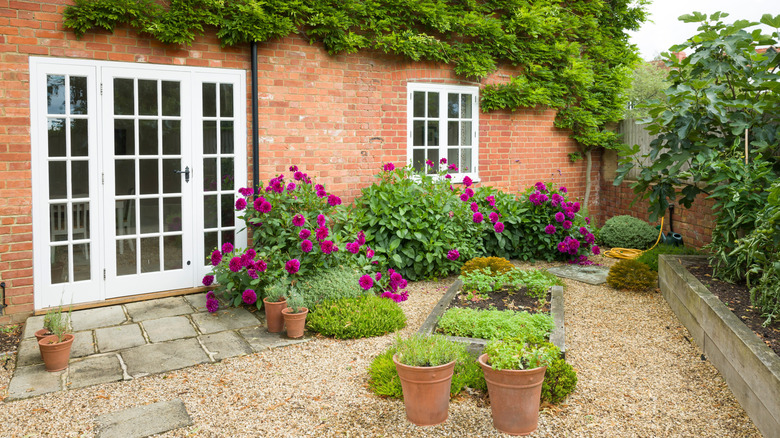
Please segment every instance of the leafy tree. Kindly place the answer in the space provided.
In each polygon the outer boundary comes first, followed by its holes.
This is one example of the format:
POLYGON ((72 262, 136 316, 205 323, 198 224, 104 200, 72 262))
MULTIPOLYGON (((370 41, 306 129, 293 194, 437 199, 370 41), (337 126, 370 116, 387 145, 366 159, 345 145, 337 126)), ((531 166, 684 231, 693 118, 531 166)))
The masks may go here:
POLYGON ((655 60, 650 62, 646 62, 642 61, 634 70, 632 74, 631 85, 626 92, 627 106, 624 114, 624 118, 629 119, 642 119, 648 117, 648 112, 645 104, 655 99, 665 101, 666 96, 664 92, 669 86, 667 78, 669 72, 661 60, 655 60))

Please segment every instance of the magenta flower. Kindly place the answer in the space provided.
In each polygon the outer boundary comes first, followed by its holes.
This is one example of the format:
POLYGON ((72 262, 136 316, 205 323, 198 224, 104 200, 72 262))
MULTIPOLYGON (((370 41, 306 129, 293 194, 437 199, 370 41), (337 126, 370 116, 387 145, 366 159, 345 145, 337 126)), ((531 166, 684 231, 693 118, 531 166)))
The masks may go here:
POLYGON ((372 288, 374 284, 374 280, 372 279, 370 275, 366 274, 362 276, 361 276, 359 280, 359 284, 361 288, 367 291, 368 290, 372 288))
POLYGON ((561 186, 560 188, 559 186, 559 192, 563 193, 567 193, 567 188, 565 186, 561 186))
POLYGON ((306 239, 301 242, 300 246, 301 250, 305 253, 307 253, 311 252, 313 248, 313 244, 310 240, 306 239))
POLYGON ((299 181, 303 179, 303 173, 299 171, 295 171, 294 175, 294 179, 299 181))
POLYGON ((376 272, 375 277, 375 278, 377 281, 381 280, 382 276, 382 273, 380 272, 376 272))
POLYGON ((290 192, 294 191, 296 187, 296 184, 292 182, 290 182, 287 187, 287 191, 290 192))
POLYGON ((238 198, 235 203, 235 209, 239 211, 243 210, 246 208, 247 204, 247 202, 245 198, 238 198))
POLYGON ((591 250, 594 255, 599 255, 600 253, 600 248, 596 245, 594 245, 591 249, 591 250))
POLYGON ((505 227, 503 223, 501 222, 496 222, 494 226, 494 228, 495 232, 500 233, 501 233, 504 231, 505 227))
POLYGON ((330 195, 329 194, 327 203, 331 206, 341 205, 342 201, 341 200, 338 196, 332 195, 330 195))
POLYGON ((216 296, 213 290, 209 290, 206 294, 206 298, 209 299, 211 298, 216 299, 216 296))
POLYGON ((460 255, 457 249, 452 249, 448 251, 447 258, 452 261, 453 261, 457 260, 460 256, 460 255))
POLYGON ((470 187, 473 183, 472 179, 468 176, 465 176, 463 179, 463 183, 465 187, 470 187))
POLYGON ((547 195, 543 194, 540 193, 538 197, 539 202, 542 203, 547 202, 549 198, 548 197, 547 195))
POLYGON ((568 247, 565 241, 563 241, 558 243, 557 248, 559 251, 560 252, 564 253, 568 251, 568 247))
POLYGON ((541 205, 541 202, 539 198, 540 193, 536 192, 529 194, 529 201, 535 205, 541 205))
POLYGON ((316 230, 315 234, 316 240, 321 241, 328 237, 329 233, 329 229, 326 227, 321 227, 316 230))
POLYGON ((449 174, 446 174, 445 177, 446 179, 450 179, 453 177, 449 174))
POLYGON ((359 253, 360 249, 360 245, 356 242, 350 242, 345 245, 345 247, 350 253, 355 254, 359 253))
POLYGON ((358 232, 356 242, 361 246, 366 243, 366 239, 365 234, 362 230, 358 232))
POLYGON ((369 259, 373 258, 375 254, 374 250, 370 249, 372 248, 367 248, 366 253, 366 257, 369 259))
POLYGON ((290 171, 293 172, 298 171, 298 169, 297 165, 291 165, 289 168, 290 171))
POLYGON ((256 212, 257 211, 261 211, 263 201, 264 202, 265 202, 265 198, 263 197, 257 197, 253 202, 253 206, 256 212))
POLYGON ((461 194, 460 197, 461 201, 466 202, 470 199, 469 198, 468 195, 464 193, 465 194, 461 194))
POLYGON ((395 170, 395 165, 392 163, 386 163, 384 166, 384 171, 389 172, 391 172, 395 170))
POLYGON ((579 230, 580 234, 586 237, 589 232, 586 227, 580 227, 579 230))
POLYGON ((548 224, 545 228, 545 233, 548 234, 553 234, 556 232, 556 228, 554 225, 550 224, 548 224))
POLYGON ((250 187, 242 187, 244 188, 240 188, 238 191, 242 196, 247 197, 248 197, 254 194, 254 188, 250 187))
POLYGON ((591 233, 590 233, 585 236, 585 239, 588 244, 593 244, 595 241, 595 236, 591 233))
POLYGON ((219 308, 219 303, 217 299, 215 298, 208 298, 206 302, 206 308, 209 313, 215 313, 219 308))
POLYGON ((299 233, 299 238, 303 239, 307 239, 310 237, 311 233, 311 231, 307 229, 303 228, 299 233))
POLYGON ((426 165, 431 168, 435 165, 434 164, 431 160, 426 160, 426 165))
MULTIPOLYGON (((252 278, 254 279, 258 279, 259 277, 256 270, 253 268, 249 268, 247 271, 247 275, 252 278)), ((253 264, 252 266, 254 266, 253 264)))
POLYGON ((242 296, 242 299, 245 304, 249 305, 254 304, 257 300, 257 296, 255 291, 251 289, 247 289, 243 292, 242 296))
POLYGON ((230 260, 229 265, 229 267, 230 271, 235 272, 239 272, 240 270, 243 266, 243 261, 241 257, 234 257, 230 260))
POLYGON ((263 201, 260 206, 260 207, 259 211, 262 213, 267 213, 271 212, 272 208, 272 206, 269 202, 265 201, 263 201))
POLYGON ((456 172, 459 170, 457 166, 454 164, 450 164, 448 167, 448 169, 453 171, 456 172))
POLYGON ((559 206, 560 205, 564 202, 564 198, 560 195, 557 193, 553 193, 551 196, 551 204, 555 207, 559 206))
POLYGON ((448 163, 446 158, 441 158, 439 162, 439 163, 443 165, 448 163))
POLYGON ((535 185, 536 189, 540 192, 546 192, 547 190, 547 189, 546 185, 542 182, 537 182, 535 185))
POLYGON ((209 286, 213 284, 214 280, 214 276, 212 275, 206 275, 205 277, 204 275, 202 282, 204 286, 209 286))
POLYGON ((324 227, 326 223, 327 219, 326 218, 323 214, 319 214, 317 217, 317 220, 316 220, 319 227, 324 227))
POLYGON ((496 201, 495 202, 495 197, 492 195, 488 196, 485 199, 491 207, 495 207, 496 201))
POLYGON ((395 272, 393 272, 390 276, 389 287, 394 291, 398 289, 400 285, 403 280, 403 278, 399 273, 395 272))
POLYGON ((562 225, 564 229, 568 230, 569 229, 572 227, 572 222, 568 220, 565 220, 562 225))
POLYGON ((482 214, 479 212, 477 212, 473 214, 473 218, 472 219, 474 223, 481 223, 483 220, 484 219, 482 214))
POLYGON ((212 253, 211 256, 211 260, 212 266, 216 266, 221 262, 222 258, 222 253, 218 250, 215 249, 212 253))
POLYGON ((490 212, 488 216, 490 221, 493 223, 494 223, 498 222, 499 218, 499 214, 496 212, 490 212))
POLYGON ((327 192, 324 190, 317 190, 316 192, 316 196, 319 198, 323 198, 327 196, 327 192))
POLYGON ((558 222, 562 222, 566 219, 564 213, 560 212, 557 212, 555 215, 555 220, 558 222))
POLYGON ((476 202, 472 202, 470 205, 470 209, 474 212, 477 212, 478 210, 478 204, 476 202))
POLYGON ((256 255, 256 251, 252 248, 248 248, 245 252, 245 255, 251 260, 253 260, 256 255))
POLYGON ((255 262, 255 269, 260 272, 265 272, 267 268, 267 263, 262 260, 258 260, 260 261, 255 262))
POLYGON ((322 252, 325 254, 330 254, 334 252, 338 251, 338 249, 333 242, 329 240, 325 240, 320 243, 320 247, 322 252))
POLYGON ((586 224, 590 225, 590 219, 589 217, 585 217, 585 220, 586 224))
POLYGON ((300 261, 297 259, 291 259, 293 260, 288 260, 285 265, 285 269, 288 273, 292 275, 298 272, 300 268, 300 261))
POLYGON ((229 242, 225 242, 222 247, 222 252, 223 254, 227 254, 233 251, 234 250, 234 246, 229 242))
POLYGON ((467 188, 464 190, 464 194, 465 194, 470 198, 474 196, 474 192, 473 189, 469 188, 467 188))
POLYGON ((572 211, 575 213, 579 212, 581 207, 580 203, 578 202, 574 202, 572 206, 572 211))
POLYGON ((305 223, 305 219, 303 215, 302 214, 298 214, 293 217, 292 222, 293 226, 300 227, 302 227, 305 223))

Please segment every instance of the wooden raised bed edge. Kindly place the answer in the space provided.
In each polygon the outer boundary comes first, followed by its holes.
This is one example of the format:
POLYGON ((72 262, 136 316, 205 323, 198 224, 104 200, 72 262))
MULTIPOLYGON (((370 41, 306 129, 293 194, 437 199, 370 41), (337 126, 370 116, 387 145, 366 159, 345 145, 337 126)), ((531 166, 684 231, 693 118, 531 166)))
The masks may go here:
MULTIPOLYGON (((563 288, 560 286, 553 286, 551 294, 551 314, 553 318, 555 326, 550 336, 550 342, 558 347, 565 359, 564 301, 563 296, 563 288)), ((443 314, 462 286, 462 281, 458 278, 448 289, 444 295, 436 305, 419 329, 418 333, 427 335, 432 334, 435 330, 439 319, 443 314)), ((480 355, 487 341, 483 339, 449 336, 445 336, 453 341, 465 343, 469 351, 480 355)))
POLYGON ((659 283, 662 294, 678 318, 689 331, 697 344, 723 377, 737 400, 763 435, 768 438, 780 437, 780 358, 767 346, 713 294, 684 267, 685 262, 706 259, 706 256, 660 255, 659 260, 659 283))

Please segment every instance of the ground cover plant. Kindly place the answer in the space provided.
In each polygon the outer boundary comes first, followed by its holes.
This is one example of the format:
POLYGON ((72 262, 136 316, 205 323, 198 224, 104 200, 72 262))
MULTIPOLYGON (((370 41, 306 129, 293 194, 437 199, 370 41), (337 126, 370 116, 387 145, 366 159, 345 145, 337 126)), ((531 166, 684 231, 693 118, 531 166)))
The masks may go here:
POLYGON ((397 331, 406 326, 406 318, 402 310, 395 301, 381 298, 370 293, 356 298, 349 297, 336 300, 329 300, 322 302, 314 312, 309 314, 307 321, 308 328, 323 335, 340 339, 353 339, 378 336, 397 331))
POLYGON ((636 258, 637 261, 646 265, 654 272, 658 272, 658 257, 663 254, 684 255, 701 255, 702 253, 695 248, 683 246, 665 244, 661 243, 653 248, 642 253, 640 256, 636 258))
POLYGON ((510 310, 479 310, 467 308, 450 308, 443 314, 438 322, 437 331, 449 335, 485 339, 502 339, 512 337, 527 339, 548 339, 554 327, 553 318, 547 313, 538 313, 518 312, 510 310))
POLYGON ((488 294, 492 292, 512 294, 517 293, 524 287, 526 294, 540 301, 544 301, 550 288, 564 283, 557 277, 549 272, 536 269, 525 270, 514 267, 502 273, 493 273, 491 268, 487 267, 483 269, 466 272, 459 277, 463 283, 462 289, 464 293, 481 294, 488 294))
POLYGON ((658 277, 657 273, 651 270, 649 266, 634 259, 627 259, 619 261, 610 268, 606 281, 609 286, 621 290, 644 291, 656 286, 658 277))

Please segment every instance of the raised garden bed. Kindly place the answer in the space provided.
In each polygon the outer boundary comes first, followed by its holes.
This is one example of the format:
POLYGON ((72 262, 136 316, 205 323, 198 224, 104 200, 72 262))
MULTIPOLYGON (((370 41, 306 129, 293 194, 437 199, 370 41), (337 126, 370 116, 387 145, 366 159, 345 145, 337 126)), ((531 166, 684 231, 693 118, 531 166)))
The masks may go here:
MULTIPOLYGON (((560 286, 553 286, 551 292, 550 309, 555 325, 550 337, 550 342, 557 346, 565 358, 564 304, 563 295, 563 288, 560 286)), ((462 281, 458 278, 450 287, 425 320, 418 332, 422 334, 430 334, 434 333, 439 319, 449 306, 452 301, 456 297, 462 286, 462 281)), ((487 341, 483 339, 446 336, 451 340, 459 342, 466 343, 469 351, 476 354, 482 351, 487 341)))
POLYGON ((679 320, 684 324, 711 363, 716 367, 747 414, 765 437, 780 437, 780 358, 768 347, 736 316, 696 278, 685 267, 686 262, 699 261, 703 256, 660 255, 659 260, 659 284, 662 293, 679 320))

